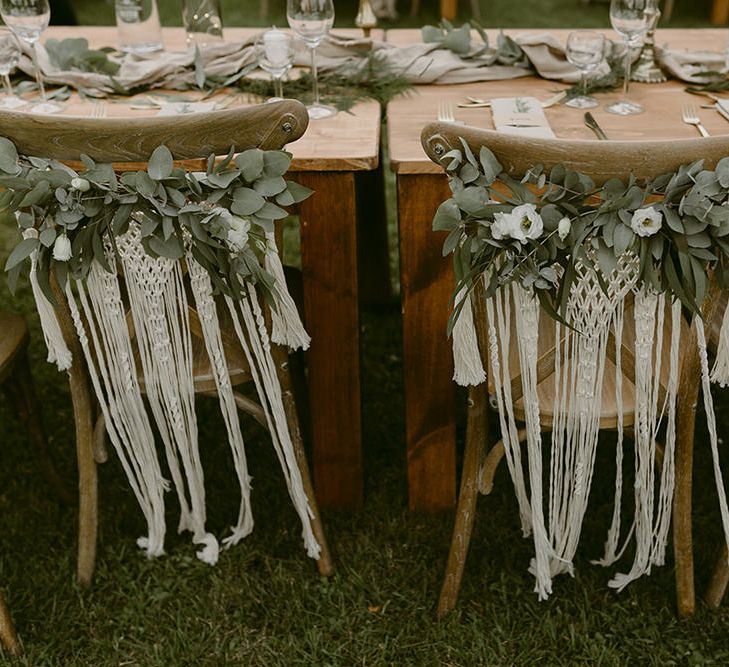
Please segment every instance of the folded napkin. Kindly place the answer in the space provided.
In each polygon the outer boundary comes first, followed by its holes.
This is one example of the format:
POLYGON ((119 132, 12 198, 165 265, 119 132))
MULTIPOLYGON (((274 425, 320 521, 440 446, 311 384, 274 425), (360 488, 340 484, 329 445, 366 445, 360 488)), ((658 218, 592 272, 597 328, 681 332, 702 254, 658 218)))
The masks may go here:
POLYGON ((497 131, 505 133, 531 137, 554 138, 554 134, 550 127, 539 100, 533 97, 517 97, 515 98, 496 98, 491 101, 491 106, 494 124, 497 131))
POLYGON ((665 47, 656 49, 657 60, 661 66, 675 78, 689 83, 706 84, 711 78, 701 74, 708 72, 723 72, 726 68, 726 58, 724 53, 704 51, 675 51, 665 47))

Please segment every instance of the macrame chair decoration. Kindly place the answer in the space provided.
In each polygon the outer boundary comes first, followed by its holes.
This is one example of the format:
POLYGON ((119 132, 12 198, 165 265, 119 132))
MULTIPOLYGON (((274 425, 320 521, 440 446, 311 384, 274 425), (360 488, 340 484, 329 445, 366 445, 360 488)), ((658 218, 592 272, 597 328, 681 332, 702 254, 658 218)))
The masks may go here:
MULTIPOLYGON (((554 165, 562 164, 589 176, 599 185, 611 178, 624 179, 630 173, 642 179, 673 171, 681 165, 703 158, 708 169, 729 153, 729 137, 719 137, 701 140, 606 142, 524 138, 450 123, 437 122, 426 125, 421 134, 422 146, 436 165, 449 150, 461 148, 461 137, 476 155, 483 145, 490 149, 509 174, 519 177, 536 164, 543 165, 547 174, 554 165)), ((466 366, 461 372, 470 377, 466 442, 460 490, 452 541, 437 613, 442 616, 454 608, 461 582, 474 519, 478 490, 489 493, 495 469, 504 454, 504 442, 499 442, 486 455, 485 448, 489 411, 489 395, 496 390, 499 378, 487 378, 484 370, 493 368, 492 354, 499 349, 499 337, 493 334, 495 313, 492 305, 489 314, 483 298, 483 285, 479 281, 471 297, 472 315, 478 340, 461 340, 461 345, 477 344, 482 363, 475 373, 466 366)), ((673 485, 673 535, 676 569, 677 606, 680 617, 690 615, 695 608, 691 514, 692 459, 696 405, 706 363, 699 351, 704 335, 700 319, 694 318, 690 325, 682 323, 677 342, 668 330, 663 337, 681 354, 678 367, 671 370, 678 385, 674 390, 682 400, 676 402, 675 427, 675 481, 673 485)), ((540 385, 554 373, 554 355, 561 347, 553 344, 550 349, 541 349, 535 364, 535 377, 525 379, 515 374, 499 388, 511 390, 511 396, 501 402, 506 411, 511 410, 531 385, 540 385)), ((636 381, 635 354, 626 342, 635 332, 624 326, 623 340, 617 347, 623 354, 616 354, 615 333, 611 333, 605 350, 610 364, 620 363, 623 389, 636 381)), ((712 322, 717 316, 721 292, 713 281, 702 308, 703 322, 712 322)), ((510 441, 522 442, 528 435, 529 423, 526 428, 509 433, 510 441)), ((616 428, 616 421, 600 411, 600 428, 616 428)), ((539 394, 539 413, 546 409, 548 425, 550 408, 544 394, 539 394)), ((670 508, 664 506, 657 518, 665 531, 670 508)), ((659 445, 654 453, 659 465, 665 471, 663 451, 659 445)), ((662 556, 654 561, 655 545, 647 564, 643 563, 642 571, 648 571, 652 562, 662 562, 662 556)), ((680 313, 676 306, 666 304, 662 322, 668 323, 669 310, 680 313)), ((520 354, 519 348, 497 353, 499 359, 520 354)), ((523 508, 525 493, 517 487, 522 514, 535 508, 523 508)), ((652 390, 666 391, 666 378, 662 377, 652 390)), ((617 588, 632 579, 632 571, 623 579, 614 579, 617 588)), ((624 428, 634 419, 623 409, 624 428)), ((642 461, 641 470, 646 473, 652 463, 642 461)), ((618 553, 606 554, 605 562, 611 562, 618 553)), ((719 565, 714 578, 726 576, 719 565)), ((625 401, 628 396, 623 392, 621 407, 630 408, 625 401)), ((520 347, 512 335, 510 348, 520 347)), ((653 331, 659 335, 658 318, 653 331)), ((630 324, 626 306, 625 323, 630 324)), ((657 318, 663 309, 655 308, 657 318)), ((717 442, 713 431, 712 446, 717 442)), ((663 497, 664 505, 672 499, 663 497)), ((651 358, 657 363, 657 352, 651 358)))
MULTIPOLYGON (((161 381, 146 387, 144 376, 127 378, 148 398, 158 426, 176 409, 196 446, 193 394, 219 395, 243 496, 238 524, 226 542, 235 543, 253 528, 249 510, 244 508, 249 481, 237 423, 236 407, 247 412, 270 430, 292 497, 304 525, 304 537, 309 555, 316 558, 320 575, 330 576, 332 566, 301 440, 286 349, 269 343, 266 321, 272 316, 263 312, 253 289, 239 309, 230 299, 213 303, 208 275, 188 256, 186 281, 195 299, 189 303, 177 261, 168 282, 179 284, 172 302, 163 292, 160 296, 176 314, 174 321, 189 317, 189 333, 182 332, 182 341, 173 341, 172 350, 182 347, 182 359, 192 359, 192 384, 190 395, 176 394, 174 400, 182 396, 182 404, 169 405, 167 389, 177 383, 161 381), (230 388, 254 379, 262 406, 230 388), (247 346, 259 346, 260 363, 251 357, 247 346), (217 334, 213 321, 219 322, 220 330, 217 334), (285 421, 283 432, 275 425, 285 421)), ((158 145, 167 145, 176 161, 189 169, 205 171, 205 160, 210 154, 225 155, 233 144, 239 152, 249 148, 279 149, 302 136, 309 122, 306 110, 298 101, 288 100, 264 105, 165 118, 152 116, 144 119, 35 116, 1 111, 0 127, 21 153, 68 161, 75 167, 82 153, 101 163, 113 163, 116 172, 144 169, 149 156, 158 145)), ((95 295, 90 281, 86 289, 78 283, 78 296, 62 291, 52 271, 51 284, 56 299, 55 316, 58 326, 48 326, 49 352, 65 346, 53 344, 61 337, 71 355, 58 366, 68 370, 74 413, 79 479, 79 533, 77 579, 82 585, 90 585, 95 567, 98 516, 97 463, 106 460, 105 437, 110 427, 120 429, 105 403, 94 398, 111 381, 97 372, 89 375, 88 360, 100 362, 92 350, 123 350, 124 341, 113 337, 114 323, 129 328, 128 340, 155 334, 146 328, 145 319, 111 309, 107 315, 119 318, 88 325, 95 295), (104 337, 105 346, 92 336, 104 337)), ((190 529, 201 548, 197 557, 211 563, 217 559, 218 541, 204 530, 204 491, 199 489, 197 506, 191 489, 191 506, 177 486, 182 512, 179 529, 190 529)), ((145 497, 144 474, 162 485, 153 442, 147 445, 153 459, 122 458, 131 482, 135 469, 143 481, 133 487, 138 498, 145 497)), ((179 453, 184 470, 174 470, 175 457, 166 452, 173 478, 190 489, 201 479, 196 451, 192 450, 179 453)), ((152 261, 138 253, 140 245, 127 237, 121 263, 125 272, 142 271, 152 261)), ((150 527, 150 536, 137 541, 151 555, 162 554, 162 543, 150 527)), ((152 495, 145 514, 150 526, 150 515, 164 515, 160 492, 152 495)), ((145 409, 120 392, 128 413, 138 420, 146 419, 145 409)), ((95 265, 88 280, 111 280, 111 287, 119 290, 117 279, 95 265)), ((280 261, 267 257, 267 267, 277 280, 282 280, 280 261)), ((282 321, 274 315, 271 340, 282 342, 282 321)), ((137 369, 146 363, 160 369, 158 361, 135 351, 137 369)), ((309 343, 303 332, 287 342, 293 347, 309 343)), ((161 432, 167 449, 172 435, 161 432)), ((124 439, 116 432, 114 444, 124 439)), ((127 280, 130 299, 134 288, 127 280)), ((178 428, 174 418, 168 428, 178 428)))

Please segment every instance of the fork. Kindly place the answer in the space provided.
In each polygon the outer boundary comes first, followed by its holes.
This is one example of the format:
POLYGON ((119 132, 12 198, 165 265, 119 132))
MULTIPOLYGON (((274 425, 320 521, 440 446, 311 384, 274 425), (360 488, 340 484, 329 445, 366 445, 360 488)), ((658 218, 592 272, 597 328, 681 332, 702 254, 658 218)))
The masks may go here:
POLYGON ((448 122, 455 122, 455 119, 452 102, 448 100, 443 100, 439 102, 436 119, 439 121, 448 122))
POLYGON ((92 110, 91 117, 98 118, 102 118, 106 117, 107 109, 107 102, 104 100, 95 100, 93 104, 92 110))
POLYGON ((697 113, 696 107, 687 104, 682 106, 682 119, 684 123, 694 125, 700 133, 702 137, 708 137, 710 136, 707 130, 705 129, 700 120, 697 113))

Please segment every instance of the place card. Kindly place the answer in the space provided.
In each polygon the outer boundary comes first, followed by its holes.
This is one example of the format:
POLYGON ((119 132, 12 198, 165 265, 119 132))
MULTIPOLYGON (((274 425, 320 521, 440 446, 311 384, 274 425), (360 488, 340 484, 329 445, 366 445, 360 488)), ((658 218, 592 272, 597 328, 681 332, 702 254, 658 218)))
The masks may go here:
POLYGON ((716 109, 725 119, 729 121, 729 100, 720 100, 716 99, 716 109))
POLYGON ((167 116, 184 115, 192 113, 208 112, 216 109, 218 105, 214 102, 176 102, 172 103, 162 103, 156 116, 167 116))
POLYGON ((497 98, 491 100, 491 104, 494 126, 500 132, 525 136, 549 138, 554 138, 555 136, 544 113, 541 103, 536 97, 516 97, 514 98, 497 98))

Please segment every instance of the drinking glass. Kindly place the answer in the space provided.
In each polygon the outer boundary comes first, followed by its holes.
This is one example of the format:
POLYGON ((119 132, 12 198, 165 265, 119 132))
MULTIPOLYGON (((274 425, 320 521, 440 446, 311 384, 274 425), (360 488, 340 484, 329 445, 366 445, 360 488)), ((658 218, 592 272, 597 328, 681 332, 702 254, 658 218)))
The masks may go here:
POLYGON ((3 79, 5 91, 5 95, 0 100, 0 108, 11 109, 26 105, 25 101, 14 95, 9 75, 19 62, 21 52, 19 44, 15 35, 8 27, 0 27, 0 75, 3 79))
POLYGON ((651 9, 651 0, 611 0, 610 11, 611 24, 615 31, 623 37, 625 44, 625 67, 623 89, 623 98, 605 107, 605 111, 620 115, 632 115, 644 112, 644 106, 627 100, 630 72, 632 60, 631 55, 631 49, 639 44, 642 35, 648 28, 654 16, 651 9))
POLYGON ((145 54, 163 50, 162 35, 156 0, 115 0, 115 14, 120 46, 121 50, 128 53, 145 54))
POLYGON ((582 95, 574 97, 565 102, 566 106, 582 109, 592 108, 598 105, 598 101, 593 97, 587 95, 587 75, 596 69, 603 59, 604 47, 604 36, 600 33, 590 30, 578 30, 571 32, 568 36, 566 47, 566 56, 569 62, 575 66, 581 73, 581 83, 582 95))
POLYGON ((186 30, 188 44, 196 44, 203 46, 215 42, 220 42, 223 38, 222 21, 221 17, 220 0, 182 0, 182 19, 186 30))
POLYGON ((283 89, 282 78, 292 67, 294 56, 293 36, 274 28, 263 33, 256 42, 256 55, 260 67, 271 75, 274 81, 275 97, 268 101, 277 101, 283 98, 283 89))
POLYGON ((330 117, 336 114, 336 110, 332 107, 321 104, 319 94, 316 58, 316 49, 322 39, 332 27, 334 19, 334 8, 332 0, 287 0, 287 17, 289 25, 303 40, 311 52, 311 67, 313 82, 314 103, 306 108, 311 119, 320 119, 330 117))
POLYGON ((19 38, 27 43, 31 48, 33 65, 43 107, 43 111, 51 113, 62 109, 58 104, 48 102, 43 82, 42 75, 37 56, 37 46, 42 34, 48 26, 50 18, 50 8, 48 0, 0 0, 0 15, 6 24, 15 34, 19 38))

